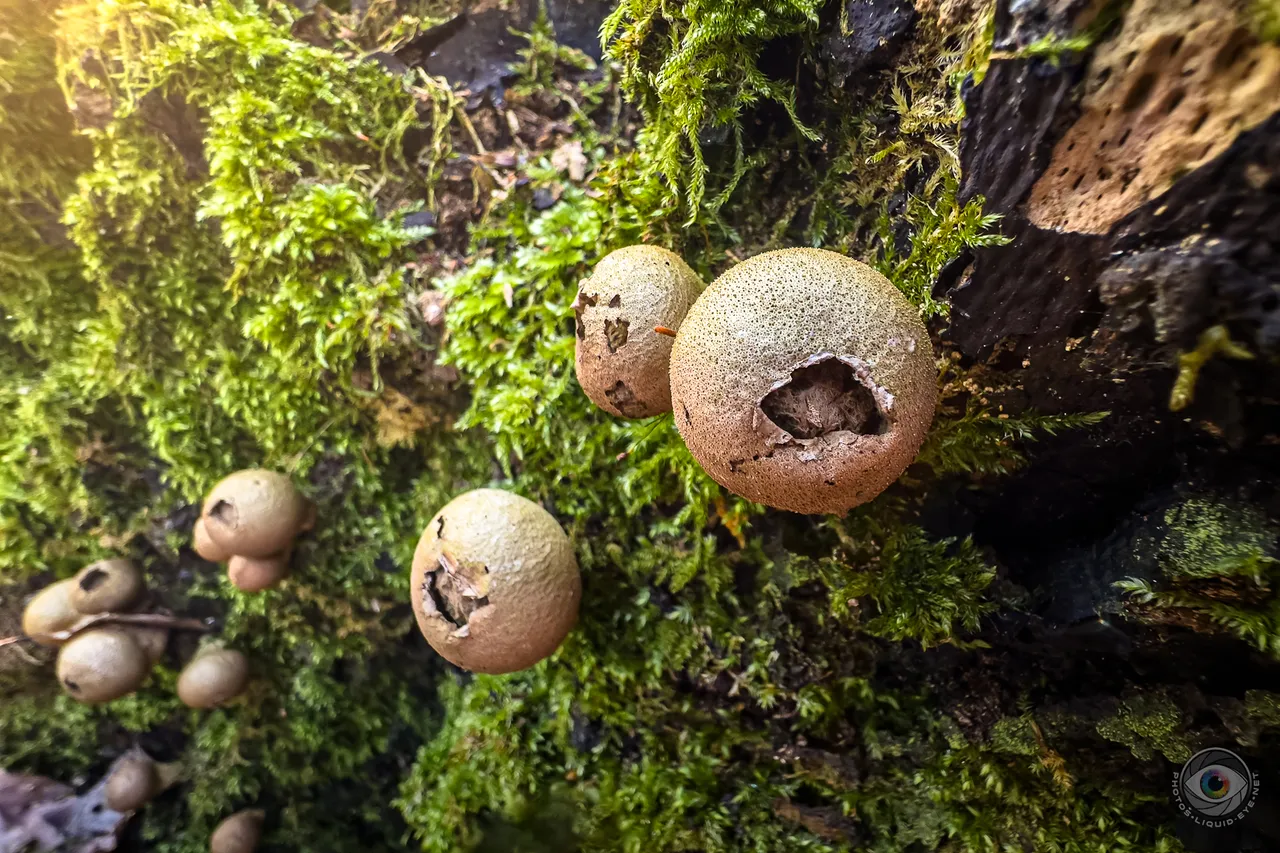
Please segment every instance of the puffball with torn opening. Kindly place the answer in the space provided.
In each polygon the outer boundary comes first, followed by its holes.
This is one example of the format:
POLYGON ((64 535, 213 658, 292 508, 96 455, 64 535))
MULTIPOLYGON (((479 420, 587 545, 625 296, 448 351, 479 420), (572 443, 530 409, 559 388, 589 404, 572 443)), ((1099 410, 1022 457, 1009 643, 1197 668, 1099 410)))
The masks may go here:
POLYGON ((628 418, 643 418, 671 411, 669 368, 672 339, 654 328, 678 329, 689 309, 705 287, 705 283, 677 254, 658 246, 635 245, 616 250, 599 261, 590 276, 581 282, 573 307, 575 311, 575 371, 581 387, 594 404, 613 415, 628 418))
POLYGON ((434 650, 455 665, 475 672, 497 674, 525 669, 554 653, 576 622, 581 596, 581 578, 571 542, 556 520, 538 504, 503 490, 479 489, 459 495, 436 514, 422 534, 415 553, 411 577, 411 598, 419 628, 434 650))
POLYGON ((937 399, 937 370, 929 336, 918 312, 887 278, 867 265, 834 252, 814 249, 791 249, 760 254, 732 268, 713 283, 692 307, 680 328, 672 352, 670 377, 676 425, 690 451, 711 477, 736 494, 772 507, 805 514, 842 513, 877 496, 900 476, 917 455, 931 424, 937 399))

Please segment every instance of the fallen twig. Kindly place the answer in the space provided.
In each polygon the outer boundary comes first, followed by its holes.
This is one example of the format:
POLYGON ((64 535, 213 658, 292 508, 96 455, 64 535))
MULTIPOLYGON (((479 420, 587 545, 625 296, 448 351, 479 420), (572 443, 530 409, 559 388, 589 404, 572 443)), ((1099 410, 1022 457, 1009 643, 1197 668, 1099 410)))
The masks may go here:
MULTIPOLYGON (((170 616, 161 614, 126 614, 104 613, 87 616, 65 631, 53 632, 47 635, 50 639, 63 642, 71 639, 80 633, 103 625, 116 624, 190 631, 206 633, 213 629, 200 620, 170 616)), ((27 635, 23 634, 0 639, 0 647, 33 640, 27 635)))

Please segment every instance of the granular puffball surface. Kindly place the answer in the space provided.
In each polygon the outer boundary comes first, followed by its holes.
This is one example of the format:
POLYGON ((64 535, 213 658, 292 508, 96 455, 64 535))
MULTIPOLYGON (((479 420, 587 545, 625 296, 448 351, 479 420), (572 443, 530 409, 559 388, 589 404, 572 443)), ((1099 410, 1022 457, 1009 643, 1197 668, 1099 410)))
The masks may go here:
POLYGON ((814 249, 791 249, 762 254, 735 266, 714 282, 688 312, 673 346, 670 372, 675 422, 691 453, 715 480, 738 495, 773 507, 805 514, 842 513, 875 497, 896 480, 915 458, 932 421, 937 397, 937 371, 930 339, 917 311, 886 278, 869 266, 833 252, 814 249))
POLYGON ((434 650, 455 665, 474 672, 500 674, 526 669, 553 653, 576 623, 581 595, 581 580, 572 544, 554 517, 535 502, 502 490, 480 488, 457 497, 440 510, 423 532, 415 553, 411 577, 411 598, 419 628, 434 650))
POLYGON ((661 247, 637 245, 616 250, 599 261, 590 276, 581 283, 574 305, 576 316, 576 375, 586 394, 597 406, 613 415, 628 418, 643 418, 671 411, 669 365, 673 339, 655 331, 655 326, 678 330, 687 312, 706 284, 679 256, 661 247))
POLYGON ((237 555, 246 557, 265 558, 281 553, 288 548, 299 533, 310 529, 314 522, 314 507, 295 487, 288 476, 270 470, 250 469, 233 473, 216 484, 204 501, 199 529, 194 530, 194 544, 204 557, 237 555))

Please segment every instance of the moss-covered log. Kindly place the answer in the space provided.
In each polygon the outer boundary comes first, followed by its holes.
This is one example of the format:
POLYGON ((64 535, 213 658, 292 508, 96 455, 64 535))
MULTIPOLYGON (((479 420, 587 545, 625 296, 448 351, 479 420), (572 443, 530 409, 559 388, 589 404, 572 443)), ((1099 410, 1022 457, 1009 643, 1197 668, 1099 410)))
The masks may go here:
POLYGON ((178 630, 142 690, 99 707, 60 694, 51 650, 16 641, 0 647, 0 769, 94 787, 134 746, 182 767, 181 778, 125 824, 122 850, 203 851, 215 826, 241 808, 266 811, 262 849, 346 851, 1062 851, 1271 849, 1279 787, 1268 776, 1250 819, 1223 831, 1197 828, 1169 800, 1169 777, 1199 748, 1226 746, 1266 773, 1280 756, 1280 509, 1276 361, 1280 324, 1280 49, 1273 1, 919 0, 498 0, 325 4, 233 0, 0 1, 0 506, 0 632, 18 637, 22 606, 38 589, 101 558, 131 557, 148 576, 149 610, 198 619, 250 660, 247 691, 216 709, 188 709, 176 696, 178 674, 205 640, 178 630), (753 504, 716 485, 689 455, 670 416, 621 421, 593 406, 574 378, 574 299, 597 259, 639 241, 675 250, 706 281, 764 250, 811 245, 855 256, 885 274, 927 321, 939 369, 940 407, 918 459, 888 491, 843 517, 790 515, 753 504), (436 656, 413 626, 408 569, 426 522, 455 495, 487 485, 517 492, 548 509, 573 540, 583 580, 579 624, 550 659, 512 676, 467 675, 436 656), (316 506, 316 524, 293 545, 290 576, 267 592, 243 593, 192 549, 201 500, 216 482, 242 467, 285 472, 316 506))

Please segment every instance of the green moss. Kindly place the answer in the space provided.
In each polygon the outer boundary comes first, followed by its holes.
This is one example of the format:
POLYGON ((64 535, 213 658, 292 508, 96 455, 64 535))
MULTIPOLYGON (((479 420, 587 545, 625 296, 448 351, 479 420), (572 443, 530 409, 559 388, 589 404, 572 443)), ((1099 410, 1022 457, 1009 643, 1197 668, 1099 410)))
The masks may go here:
POLYGON ((1190 758, 1194 751, 1188 740, 1183 712, 1171 698, 1161 693, 1145 693, 1128 697, 1122 701, 1120 707, 1115 714, 1098 722, 1096 731, 1106 739, 1127 746, 1136 758, 1142 761, 1150 761, 1157 752, 1175 764, 1184 762, 1190 758))
POLYGON ((1116 585, 1130 595, 1139 615, 1157 621, 1189 622, 1227 632, 1274 656, 1280 655, 1280 599, 1275 592, 1280 579, 1280 562, 1274 557, 1279 529, 1255 505, 1206 493, 1182 499, 1164 511, 1163 523, 1155 533, 1139 538, 1133 547, 1144 557, 1151 555, 1164 576, 1162 580, 1127 579, 1116 585))
POLYGON ((796 116, 796 96, 792 84, 768 77, 757 65, 765 45, 772 39, 815 31, 823 3, 816 0, 697 0, 677 5, 654 0, 622 0, 602 27, 602 41, 608 45, 608 57, 622 65, 622 89, 644 109, 648 124, 640 145, 647 155, 646 171, 661 175, 670 187, 667 203, 678 204, 684 199, 691 218, 697 218, 709 189, 711 210, 722 207, 748 169, 761 163, 744 152, 743 115, 765 101, 785 108, 799 137, 815 140, 818 135, 796 116), (714 171, 704 153, 704 137, 731 136, 733 141, 732 167, 714 171))
POLYGON ((957 640, 962 633, 977 631, 981 617, 995 609, 995 604, 983 596, 995 575, 970 540, 932 540, 925 531, 893 515, 857 510, 848 523, 828 521, 843 546, 831 557, 816 560, 800 558, 790 567, 796 584, 819 580, 829 591, 831 613, 871 635, 897 641, 914 639, 926 647, 957 640))
POLYGON ((1260 725, 1267 728, 1280 728, 1280 694, 1261 690, 1248 690, 1245 696, 1245 710, 1247 715, 1260 725))
POLYGON ((1208 578, 1217 576, 1248 575, 1252 569, 1260 568, 1259 556, 1273 549, 1280 531, 1257 506, 1237 501, 1221 499, 1211 495, 1197 495, 1177 503, 1164 511, 1164 520, 1167 531, 1160 544, 1157 553, 1163 571, 1171 578, 1208 578))
POLYGON ((1274 0, 1254 0, 1252 11, 1253 24, 1259 38, 1266 41, 1280 42, 1280 4, 1274 0))
MULTIPOLYGON (((794 113, 770 133, 806 139, 790 85, 762 76, 759 61, 771 40, 814 33, 818 3, 623 4, 611 19, 615 56, 649 120, 634 148, 591 125, 610 78, 557 91, 596 177, 574 186, 540 161, 475 230, 467 262, 435 284, 448 296, 446 333, 423 329, 409 308, 419 286, 404 270, 430 236, 403 228, 402 214, 435 201, 458 102, 435 81, 393 78, 343 45, 327 51, 289 37, 296 14, 283 4, 141 0, 78 5, 61 18, 57 66, 50 18, 31 29, 45 89, 56 67, 70 99, 110 107, 84 135, 84 158, 58 167, 51 211, 69 230, 65 246, 42 239, 37 216, 0 257, 21 257, 22 287, 0 291, 0 407, 14 415, 0 438, 0 580, 6 583, 44 569, 66 574, 95 556, 124 552, 141 560, 168 605, 217 616, 222 640, 250 655, 254 676, 249 692, 226 709, 194 713, 173 699, 174 670, 162 667, 138 695, 98 710, 57 698, 44 670, 22 679, 24 698, 0 708, 0 767, 69 776, 98 773, 118 748, 144 732, 181 746, 185 783, 137 818, 149 848, 168 853, 205 850, 209 828, 230 810, 257 803, 272 814, 268 843, 292 850, 511 849, 534 837, 565 839, 561 849, 703 851, 993 849, 1168 849, 1147 795, 1082 779, 1070 790, 1035 757, 965 742, 918 687, 877 685, 877 659, 890 642, 962 643, 989 610, 992 571, 971 541, 931 538, 917 517, 922 498, 952 474, 1001 474, 1023 461, 1018 442, 1090 418, 992 417, 975 405, 941 412, 920 471, 840 524, 783 519, 724 492, 692 460, 668 417, 624 424, 594 410, 575 383, 569 306, 579 280, 607 250, 642 240, 677 248, 705 276, 723 269, 727 251, 808 239, 874 260, 927 315, 943 314, 929 281, 962 248, 996 242, 979 202, 957 204, 958 78, 981 69, 990 48, 989 9, 960 34, 926 28, 901 68, 878 83, 829 139, 838 168, 827 170, 815 144, 784 166, 738 150, 739 129, 771 105, 794 113), (424 648, 404 607, 407 566, 420 529, 439 505, 466 488, 493 483, 543 501, 573 534, 586 583, 580 623, 558 654, 530 671, 506 677, 456 677, 424 648), (320 524, 299 546, 293 577, 277 591, 245 596, 185 551, 191 503, 227 471, 253 463, 290 471, 318 505, 320 524), (422 365, 439 357, 460 372, 470 395, 456 410, 443 403, 389 448, 376 418, 377 400, 419 388, 422 365), (724 204, 730 192, 751 201, 768 169, 789 188, 777 205, 724 204), (918 181, 897 240, 887 204, 907 175, 918 181), (839 818, 850 834, 787 817, 799 801, 839 818), (164 133, 170 109, 201 116, 196 137, 164 133), (533 192, 556 185, 559 203, 539 211, 533 192), (407 163, 405 141, 423 138, 428 146, 407 163), (713 169, 708 149, 734 152, 713 169)), ((522 55, 519 86, 530 96, 583 57, 555 47, 542 23, 522 55)), ((72 139, 64 110, 47 124, 72 139)))

